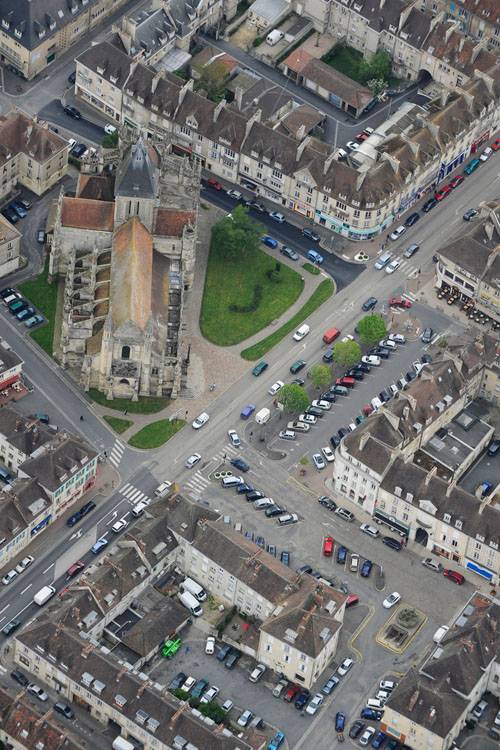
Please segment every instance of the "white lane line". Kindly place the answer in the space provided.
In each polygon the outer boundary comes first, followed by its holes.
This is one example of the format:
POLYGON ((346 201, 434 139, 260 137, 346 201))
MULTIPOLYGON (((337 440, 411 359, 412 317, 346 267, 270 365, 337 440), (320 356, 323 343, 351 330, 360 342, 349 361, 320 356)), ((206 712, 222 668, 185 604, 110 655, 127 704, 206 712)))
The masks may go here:
POLYGON ((26 585, 26 588, 21 591, 21 595, 23 595, 26 591, 30 590, 28 589, 32 586, 31 582, 30 585, 29 583, 27 587, 26 585))
POLYGON ((45 574, 53 567, 55 563, 50 564, 45 570, 44 570, 42 574, 44 575, 45 574))
POLYGON ((1 615, 10 605, 11 604, 7 604, 0 612, 1 615))

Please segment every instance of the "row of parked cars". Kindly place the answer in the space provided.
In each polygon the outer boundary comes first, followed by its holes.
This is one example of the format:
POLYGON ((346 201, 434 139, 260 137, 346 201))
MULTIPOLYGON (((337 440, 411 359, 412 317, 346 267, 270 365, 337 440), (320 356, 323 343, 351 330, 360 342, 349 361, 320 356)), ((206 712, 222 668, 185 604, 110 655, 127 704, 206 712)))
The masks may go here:
POLYGON ((32 205, 30 201, 26 199, 19 199, 11 202, 2 210, 2 214, 10 223, 15 224, 21 219, 25 218, 29 209, 30 209, 32 205))
MULTIPOLYGON (((48 701, 48 695, 42 688, 34 683, 31 683, 21 670, 16 669, 11 672, 11 678, 28 692, 39 700, 44 703, 48 701)), ((70 706, 62 702, 58 702, 53 705, 53 710, 69 719, 73 719, 75 715, 70 706)))
POLYGON ((31 328, 40 324, 44 321, 43 316, 38 313, 28 300, 22 297, 22 295, 13 288, 8 287, 0 290, 0 297, 8 309, 11 314, 15 316, 18 320, 23 322, 26 327, 31 328))
MULTIPOLYGON (((266 518, 276 518, 278 526, 286 526, 294 524, 298 522, 299 518, 297 514, 287 512, 286 508, 269 497, 263 492, 256 489, 242 478, 229 474, 229 476, 222 478, 222 486, 226 488, 235 488, 238 495, 245 496, 246 501, 252 503, 256 511, 264 511, 266 518)), ((263 537, 258 536, 251 540, 264 550, 265 547, 265 541, 263 537)), ((289 554, 283 552, 281 560, 286 564, 289 564, 289 554)), ((272 554, 276 554, 275 549, 269 550, 272 554)))

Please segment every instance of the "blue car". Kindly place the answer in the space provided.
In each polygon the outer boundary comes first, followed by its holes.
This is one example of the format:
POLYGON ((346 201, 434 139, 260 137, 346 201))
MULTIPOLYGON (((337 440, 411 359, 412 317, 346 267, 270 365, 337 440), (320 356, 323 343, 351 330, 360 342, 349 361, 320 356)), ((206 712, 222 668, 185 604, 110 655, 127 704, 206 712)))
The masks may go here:
POLYGON ((24 325, 29 328, 33 327, 42 323, 44 320, 43 316, 37 314, 33 316, 24 321, 24 325))
POLYGON ((25 208, 19 202, 15 201, 13 201, 10 205, 9 207, 15 211, 19 218, 23 218, 27 216, 27 212, 25 208))
POLYGON ((263 235, 265 236, 261 237, 261 242, 267 246, 273 249, 277 248, 278 246, 278 241, 268 235, 263 235))
POLYGON ((335 731, 338 732, 342 732, 344 731, 346 718, 345 714, 341 712, 337 712, 336 714, 335 721, 335 731))
POLYGON ((370 574, 372 569, 373 563, 369 560, 365 560, 362 566, 361 571, 361 576, 364 577, 369 577, 370 574))
POLYGON ((321 690, 324 695, 330 695, 336 687, 341 680, 336 676, 332 675, 321 690))
POLYGON ((16 314, 16 318, 20 321, 22 321, 34 315, 35 311, 36 310, 32 307, 27 307, 22 310, 18 313, 16 314))
POLYGON ((310 697, 310 695, 309 691, 304 691, 299 693, 298 697, 295 699, 294 703, 295 707, 297 710, 301 710, 304 708, 310 697))
POLYGON ((314 263, 321 265, 324 261, 324 259, 322 255, 315 250, 311 249, 310 249, 307 254, 307 258, 314 263))
POLYGON ((337 550, 337 555, 336 559, 338 564, 343 564, 345 563, 348 551, 346 547, 342 546, 339 546, 337 550))
POLYGON ((91 547, 91 551, 93 554, 97 554, 104 548, 108 545, 108 541, 105 537, 98 539, 95 544, 91 547))
POLYGON ((375 721, 379 721, 383 715, 383 711, 380 711, 369 708, 363 708, 359 716, 363 719, 370 719, 375 721))
POLYGON ((289 566, 290 564, 290 554, 289 552, 284 550, 283 552, 282 550, 280 557, 281 561, 284 565, 289 566))
POLYGON ((243 459, 239 458, 235 458, 230 461, 231 465, 244 473, 248 471, 250 467, 243 459))
POLYGON ((385 742, 387 738, 387 736, 384 732, 379 730, 375 735, 371 743, 372 747, 376 750, 377 750, 382 747, 382 746, 385 742))
POLYGON ((267 750, 278 750, 278 749, 284 741, 285 737, 284 733, 280 731, 277 731, 273 738, 269 742, 267 746, 267 750))

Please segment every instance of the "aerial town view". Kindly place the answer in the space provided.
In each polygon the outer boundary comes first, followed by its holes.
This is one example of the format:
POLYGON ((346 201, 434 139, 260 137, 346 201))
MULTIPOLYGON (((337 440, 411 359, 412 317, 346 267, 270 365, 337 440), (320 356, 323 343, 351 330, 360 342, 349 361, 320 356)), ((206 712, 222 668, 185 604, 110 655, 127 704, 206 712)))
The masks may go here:
POLYGON ((438 750, 499 750, 500 737, 500 1, 491 0, 0 0, 0 750, 438 750))

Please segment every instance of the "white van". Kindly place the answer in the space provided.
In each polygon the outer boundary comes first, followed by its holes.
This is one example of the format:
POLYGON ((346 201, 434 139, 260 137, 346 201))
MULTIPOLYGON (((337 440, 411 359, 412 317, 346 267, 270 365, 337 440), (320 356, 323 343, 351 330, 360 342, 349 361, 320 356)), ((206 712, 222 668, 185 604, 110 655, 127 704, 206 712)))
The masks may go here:
POLYGON ((143 501, 140 501, 132 507, 132 515, 137 518, 143 514, 144 510, 148 507, 148 503, 143 501))
POLYGON ((290 514, 286 514, 279 516, 278 521, 278 523, 280 526, 292 524, 298 522, 298 515, 294 513, 290 514))
POLYGON ((271 416, 271 412, 268 408, 264 407, 257 412, 255 416, 255 421, 259 424, 266 424, 269 420, 271 416))
POLYGON ((38 606, 42 606, 48 602, 56 593, 55 587, 51 586, 45 586, 37 592, 34 596, 33 600, 38 606))
POLYGON ((235 487, 243 483, 244 481, 242 477, 238 477, 233 475, 229 475, 231 476, 221 478, 222 487, 227 488, 235 487))
POLYGON ((197 600, 192 594, 187 591, 177 593, 178 597, 181 603, 192 615, 196 617, 200 617, 203 613, 203 609, 199 604, 197 600))
POLYGON ((166 495, 167 495, 169 490, 171 486, 171 482, 165 481, 160 484, 154 491, 155 496, 162 498, 166 495))
POLYGON ((366 707, 369 708, 376 710, 383 710, 384 706, 384 704, 382 700, 375 698, 371 698, 366 701, 366 707))
POLYGON ((187 577, 180 586, 181 591, 187 591, 195 597, 199 601, 205 601, 207 597, 206 591, 204 590, 202 586, 192 579, 187 577))
POLYGON ((372 407, 376 411, 382 407, 383 403, 378 397, 374 397, 370 402, 372 407))
POLYGON ((275 29, 268 34, 266 38, 266 42, 271 46, 273 46, 283 39, 285 34, 281 31, 275 29))
POLYGON ((390 261, 392 257, 392 253, 391 252, 387 252, 383 254, 382 254, 376 262, 375 261, 374 267, 376 270, 380 270, 384 268, 390 261))
POLYGON ((301 341, 310 331, 310 327, 306 324, 302 324, 293 335, 293 339, 296 341, 301 341))

